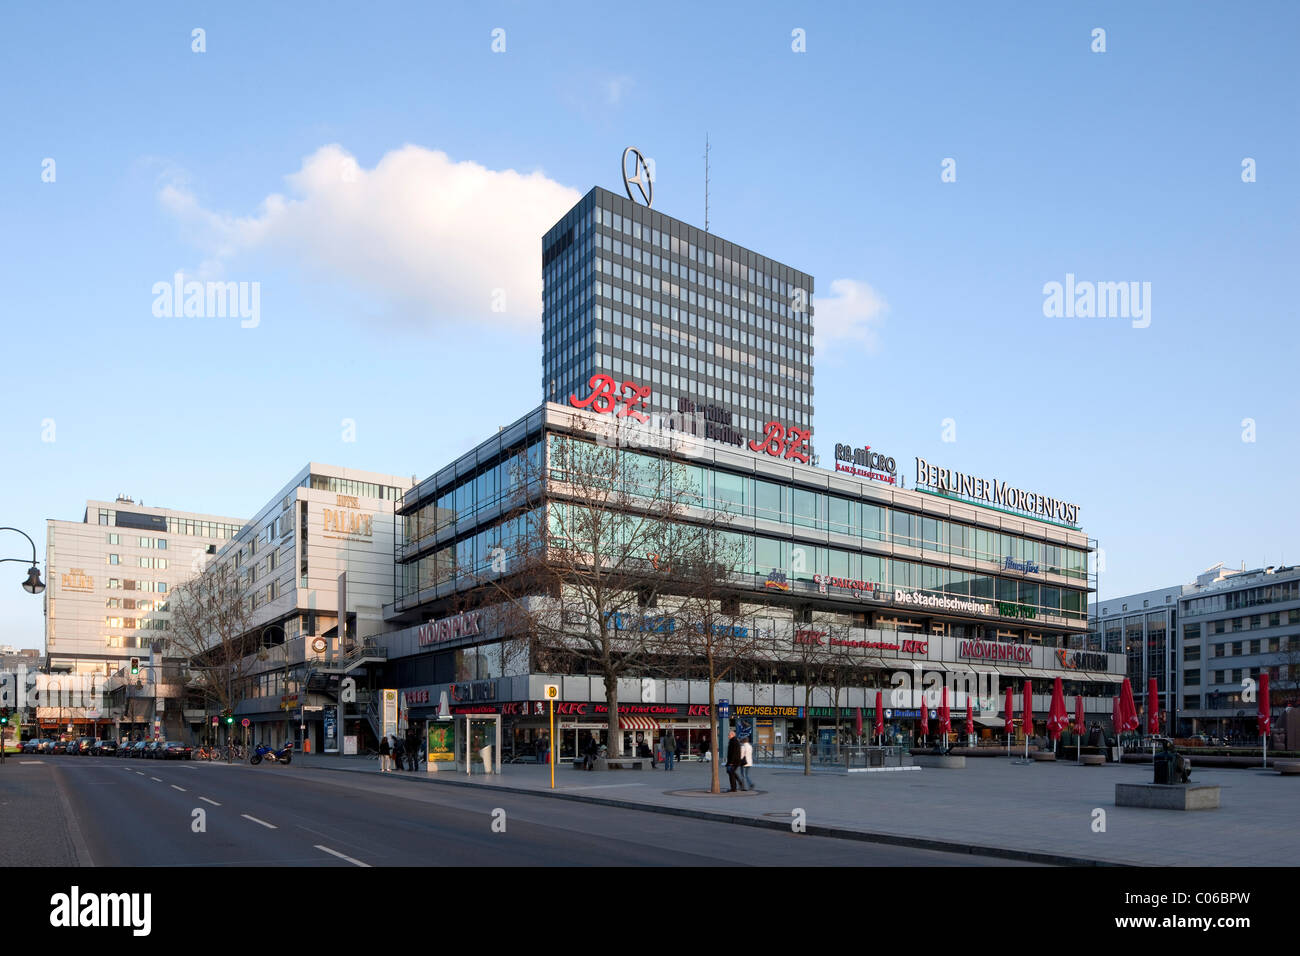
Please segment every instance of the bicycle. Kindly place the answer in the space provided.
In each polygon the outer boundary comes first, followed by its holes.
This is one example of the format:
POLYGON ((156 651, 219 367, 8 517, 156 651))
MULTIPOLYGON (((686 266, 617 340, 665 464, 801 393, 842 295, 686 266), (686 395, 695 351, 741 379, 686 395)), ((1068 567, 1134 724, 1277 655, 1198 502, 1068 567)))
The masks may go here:
POLYGON ((202 746, 194 753, 198 760, 213 760, 220 759, 221 754, 217 747, 213 747, 202 746))

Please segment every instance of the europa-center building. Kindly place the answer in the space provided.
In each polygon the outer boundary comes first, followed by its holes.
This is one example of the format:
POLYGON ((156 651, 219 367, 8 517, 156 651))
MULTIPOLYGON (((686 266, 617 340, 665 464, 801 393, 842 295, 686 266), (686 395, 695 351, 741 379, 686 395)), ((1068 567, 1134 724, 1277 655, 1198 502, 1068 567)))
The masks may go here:
MULTIPOLYGON (((859 710, 869 733, 881 690, 889 735, 905 739, 919 718, 921 674, 980 675, 968 684, 979 735, 1002 739, 1005 687, 1014 687, 1017 715, 1025 680, 1032 681, 1038 733, 1043 730, 1055 677, 1063 677, 1071 716, 1076 693, 1084 696, 1087 721, 1107 728, 1126 663, 1123 655, 1085 650, 1094 544, 1078 525, 1078 505, 916 458, 913 488, 900 486, 901 460, 872 449, 835 445, 832 468, 815 467, 812 451, 812 277, 603 189, 592 189, 542 239, 545 288, 543 404, 411 488, 396 504, 395 601, 385 608, 386 686, 398 690, 403 716, 413 723, 434 718, 445 694, 453 714, 502 714, 506 752, 527 753, 547 728, 544 685, 561 686, 556 753, 571 757, 590 733, 619 753, 671 731, 682 754, 701 752, 717 729, 702 671, 671 679, 648 672, 623 676, 618 692, 621 740, 608 742, 604 679, 588 672, 547 673, 534 655, 512 655, 485 581, 519 536, 521 494, 533 510, 569 507, 558 489, 565 442, 608 442, 612 428, 645 414, 654 440, 620 453, 648 461, 668 453, 686 477, 703 521, 724 513, 727 533, 741 556, 733 579, 734 613, 774 648, 718 687, 716 697, 730 702, 730 720, 748 722, 758 748, 778 754, 803 733, 805 715, 819 734, 851 731, 859 710), (809 645, 832 645, 852 664, 853 676, 838 691, 818 686, 808 716, 800 663, 809 645), (916 678, 904 699, 893 693, 901 673, 916 678)), ((965 722, 966 696, 951 699, 954 731, 965 722)))

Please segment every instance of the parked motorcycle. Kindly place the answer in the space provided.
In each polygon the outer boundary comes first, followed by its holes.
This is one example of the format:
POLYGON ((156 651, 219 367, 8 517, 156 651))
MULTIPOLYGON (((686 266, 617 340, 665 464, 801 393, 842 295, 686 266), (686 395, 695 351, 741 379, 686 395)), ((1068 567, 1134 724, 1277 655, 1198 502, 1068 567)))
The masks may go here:
POLYGON ((293 743, 289 742, 281 749, 277 750, 265 744, 258 745, 251 756, 249 761, 251 765, 257 765, 265 759, 271 762, 276 762, 286 764, 290 763, 293 750, 293 743))

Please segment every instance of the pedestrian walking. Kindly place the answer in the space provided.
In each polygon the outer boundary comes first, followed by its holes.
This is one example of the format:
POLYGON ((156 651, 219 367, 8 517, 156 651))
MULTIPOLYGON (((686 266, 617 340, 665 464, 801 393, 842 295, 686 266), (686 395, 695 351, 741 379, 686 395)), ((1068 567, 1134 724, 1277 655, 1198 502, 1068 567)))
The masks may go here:
POLYGON ((753 747, 749 737, 742 742, 740 749, 741 753, 741 765, 740 767, 741 775, 744 785, 744 789, 753 790, 754 786, 750 774, 750 769, 753 764, 753 747))
POLYGON ((390 749, 389 739, 386 735, 380 738, 379 747, 380 772, 389 772, 390 749))
POLYGON ((730 731, 726 759, 726 769, 728 774, 730 786, 729 792, 736 792, 738 788, 737 770, 741 763, 741 747, 734 731, 730 731))
POLYGON ((396 769, 400 771, 407 769, 405 763, 406 752, 404 743, 401 737, 393 735, 393 752, 396 769))
POLYGON ((665 766, 665 771, 673 771, 676 752, 675 735, 670 731, 664 734, 663 747, 665 766))

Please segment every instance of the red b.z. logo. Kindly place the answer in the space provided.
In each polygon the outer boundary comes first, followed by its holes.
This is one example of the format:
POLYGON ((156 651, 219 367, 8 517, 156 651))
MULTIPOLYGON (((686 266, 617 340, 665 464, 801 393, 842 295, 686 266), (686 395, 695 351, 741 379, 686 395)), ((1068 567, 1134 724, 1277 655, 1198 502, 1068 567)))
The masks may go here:
POLYGON ((603 414, 612 412, 620 401, 625 405, 617 417, 630 417, 639 422, 646 423, 650 417, 636 409, 644 409, 651 394, 651 388, 647 386, 640 386, 631 381, 624 381, 618 386, 610 376, 603 374, 595 374, 589 381, 588 385, 592 392, 585 399, 579 399, 576 394, 570 396, 570 404, 577 408, 590 408, 594 413, 603 414))
POLYGON ((749 441, 749 446, 752 451, 765 453, 774 457, 797 460, 805 464, 809 462, 808 444, 811 434, 811 430, 802 430, 791 426, 787 428, 776 422, 771 421, 764 424, 765 434, 762 439, 749 441))

